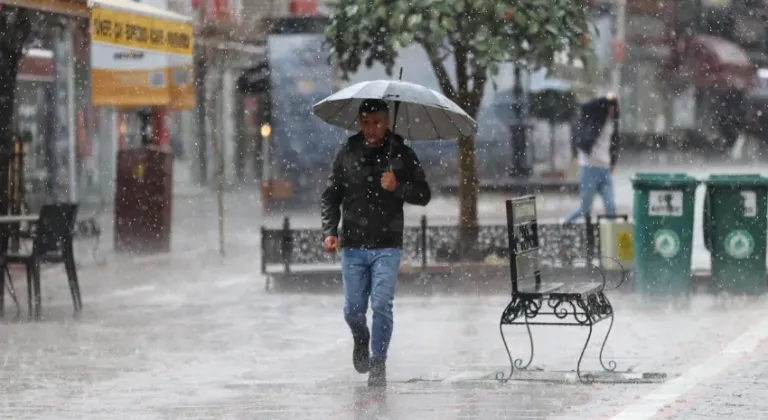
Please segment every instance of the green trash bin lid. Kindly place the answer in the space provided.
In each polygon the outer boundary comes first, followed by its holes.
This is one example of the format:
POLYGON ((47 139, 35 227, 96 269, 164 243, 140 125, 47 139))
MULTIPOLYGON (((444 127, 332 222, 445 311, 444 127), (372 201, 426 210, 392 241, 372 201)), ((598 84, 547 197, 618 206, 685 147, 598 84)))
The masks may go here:
POLYGON ((654 187, 658 188, 673 187, 695 187, 701 182, 695 178, 684 173, 636 173, 631 180, 633 187, 654 187))
POLYGON ((726 175, 711 175, 705 182, 708 186, 723 187, 768 187, 768 179, 758 174, 730 174, 726 175))

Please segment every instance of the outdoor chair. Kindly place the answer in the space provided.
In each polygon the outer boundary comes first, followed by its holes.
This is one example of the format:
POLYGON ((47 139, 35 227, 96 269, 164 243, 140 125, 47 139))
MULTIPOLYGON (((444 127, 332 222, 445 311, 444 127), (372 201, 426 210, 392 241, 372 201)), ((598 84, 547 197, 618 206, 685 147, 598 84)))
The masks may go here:
POLYGON ((79 284, 77 276, 73 245, 73 231, 75 226, 78 204, 59 203, 42 206, 39 219, 34 225, 29 235, 32 240, 32 248, 30 253, 7 253, 3 266, 10 264, 24 264, 26 271, 28 294, 28 304, 30 316, 34 315, 35 319, 39 319, 41 314, 41 300, 40 267, 41 263, 63 263, 65 267, 73 302, 74 309, 77 314, 82 308, 82 302, 79 284))
POLYGON ((0 317, 4 316, 4 297, 6 290, 10 295, 16 307, 16 318, 20 317, 21 308, 17 296, 7 264, 5 264, 0 260, 0 281, 0 317))

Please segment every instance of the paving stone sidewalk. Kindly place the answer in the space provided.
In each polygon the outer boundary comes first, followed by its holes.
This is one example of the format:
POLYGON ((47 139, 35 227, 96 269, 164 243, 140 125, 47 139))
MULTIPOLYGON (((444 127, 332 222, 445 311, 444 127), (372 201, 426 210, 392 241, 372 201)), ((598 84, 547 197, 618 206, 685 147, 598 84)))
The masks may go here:
MULTIPOLYGON (((74 319, 65 280, 52 274, 43 283, 44 321, 5 322, 0 329, 0 341, 3 347, 3 368, 0 372, 0 418, 31 419, 115 418, 120 419, 317 419, 512 418, 516 419, 593 418, 591 414, 632 401, 632 396, 648 392, 654 385, 580 385, 514 382, 501 384, 483 379, 504 368, 507 359, 498 335, 498 320, 507 298, 502 295, 419 296, 401 294, 396 302, 396 329, 389 362, 390 387, 382 394, 364 388, 364 376, 354 373, 350 366, 351 341, 341 316, 340 294, 272 294, 264 291, 264 281, 257 273, 256 258, 240 253, 222 263, 215 254, 187 259, 172 255, 151 263, 81 270, 85 311, 74 319)), ((719 304, 705 297, 695 299, 689 309, 677 310, 666 304, 651 309, 631 295, 614 295, 618 319, 605 355, 616 360, 620 369, 666 372, 672 376, 717 350, 740 333, 744 320, 763 316, 764 301, 719 304)), ((536 367, 549 371, 573 369, 587 331, 583 329, 536 328, 536 367)), ((528 343, 524 328, 510 329, 509 340, 517 355, 525 355, 528 343)), ((598 341, 589 348, 585 369, 598 369, 598 341)), ((595 328, 603 332, 607 323, 595 328)))

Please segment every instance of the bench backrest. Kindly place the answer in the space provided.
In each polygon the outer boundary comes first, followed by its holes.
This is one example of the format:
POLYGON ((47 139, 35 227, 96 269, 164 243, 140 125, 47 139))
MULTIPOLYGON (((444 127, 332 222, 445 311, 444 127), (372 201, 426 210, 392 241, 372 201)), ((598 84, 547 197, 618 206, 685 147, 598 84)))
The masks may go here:
POLYGON ((506 201, 506 209, 510 265, 512 289, 512 294, 517 294, 519 289, 519 283, 524 280, 534 279, 538 290, 541 283, 541 277, 539 253, 539 238, 535 196, 531 195, 512 199, 506 201))

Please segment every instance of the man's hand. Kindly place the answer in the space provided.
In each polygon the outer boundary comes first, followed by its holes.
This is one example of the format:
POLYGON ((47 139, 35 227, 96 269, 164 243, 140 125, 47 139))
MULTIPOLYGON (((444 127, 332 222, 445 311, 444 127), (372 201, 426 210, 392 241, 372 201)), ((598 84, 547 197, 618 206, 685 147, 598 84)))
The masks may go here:
POLYGON ((388 191, 393 192, 395 191, 397 184, 397 180, 395 174, 390 170, 390 171, 383 173, 381 179, 381 184, 382 188, 388 191))
POLYGON ((610 169, 610 173, 613 174, 615 169, 615 166, 611 166, 610 169))
POLYGON ((339 245, 339 241, 338 237, 334 236, 327 236, 324 241, 323 244, 325 251, 329 253, 333 253, 337 251, 339 245))

